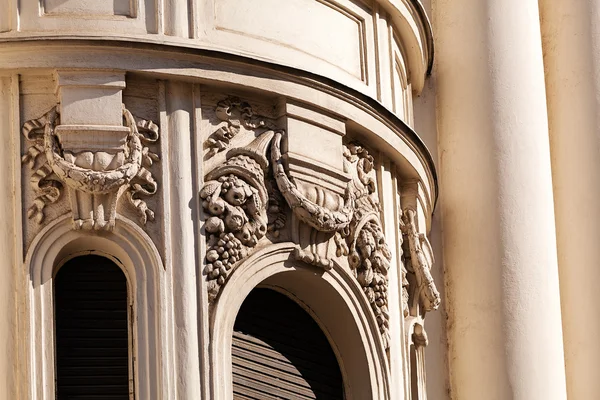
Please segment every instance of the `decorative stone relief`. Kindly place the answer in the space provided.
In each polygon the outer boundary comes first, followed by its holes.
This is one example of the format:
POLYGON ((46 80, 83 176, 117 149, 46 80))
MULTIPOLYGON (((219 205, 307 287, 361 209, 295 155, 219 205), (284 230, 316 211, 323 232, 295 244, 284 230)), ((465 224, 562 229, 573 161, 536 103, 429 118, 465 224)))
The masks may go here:
MULTIPOLYGON (((421 308, 423 313, 437 309, 441 303, 441 298, 431 274, 431 269, 434 262, 433 251, 426 235, 418 232, 416 222, 416 211, 410 208, 406 208, 403 212, 402 220, 400 228, 404 236, 404 250, 405 264, 408 273, 414 274, 416 281, 416 286, 410 289, 411 293, 410 297, 406 289, 406 295, 403 295, 403 300, 406 300, 405 311, 405 317, 410 308, 416 311, 417 305, 421 308), (407 304, 411 296, 416 304, 411 305, 407 304)), ((404 282, 408 283, 404 277, 402 285, 406 288, 404 282)))
POLYGON ((220 101, 215 109, 215 115, 226 124, 220 127, 211 134, 205 143, 205 147, 209 149, 206 158, 210 158, 216 154, 228 148, 232 139, 239 133, 242 126, 248 129, 256 129, 262 127, 271 129, 275 129, 274 125, 269 123, 261 116, 256 115, 249 103, 242 101, 236 97, 230 97, 220 101))
POLYGON ((147 169, 160 157, 149 151, 146 145, 159 139, 158 126, 150 121, 142 120, 137 121, 123 105, 122 113, 125 127, 120 128, 89 125, 60 125, 60 115, 56 106, 40 118, 28 121, 23 126, 22 131, 27 140, 33 143, 22 158, 22 162, 34 170, 30 181, 36 196, 28 211, 28 217, 41 224, 45 219, 44 208, 58 200, 64 188, 69 187, 74 229, 97 230, 113 230, 115 223, 117 201, 123 193, 137 212, 142 225, 154 218, 154 214, 140 196, 149 196, 157 192, 157 183, 147 169))
POLYGON ((346 169, 351 172, 353 178, 350 184, 354 199, 354 215, 347 238, 349 252, 348 261, 374 312, 385 348, 389 347, 390 336, 389 328, 388 289, 388 273, 392 256, 391 252, 386 242, 381 225, 380 205, 375 191, 376 187, 373 168, 373 158, 364 147, 356 144, 350 144, 344 147, 344 156, 346 160, 346 169))
MULTIPOLYGON (((286 173, 280 148, 282 133, 277 133, 273 141, 271 153, 273 162, 274 175, 279 189, 294 213, 298 218, 319 232, 335 232, 333 239, 338 247, 337 256, 348 256, 349 265, 362 288, 372 308, 379 326, 381 336, 385 347, 389 347, 388 272, 390 267, 391 253, 386 243, 380 221, 379 203, 375 191, 375 180, 373 176, 373 159, 365 148, 356 144, 344 145, 345 172, 350 173, 352 178, 347 187, 343 207, 338 210, 332 210, 312 202, 299 190, 286 173)), ((324 267, 330 267, 330 263, 321 263, 324 267)), ((309 258, 304 254, 300 254, 301 259, 309 258)))
MULTIPOLYGON (((328 269, 333 266, 332 257, 346 257, 352 273, 362 288, 376 318, 384 346, 389 348, 388 271, 390 267, 391 253, 386 243, 380 220, 380 208, 377 196, 372 157, 363 146, 350 144, 340 149, 343 153, 344 172, 339 171, 347 185, 343 195, 327 194, 324 188, 313 189, 313 199, 308 193, 312 188, 305 183, 301 187, 288 173, 285 155, 281 154, 285 131, 268 130, 260 134, 248 145, 231 149, 227 152, 225 161, 206 175, 206 182, 200 192, 203 210, 207 216, 204 227, 209 240, 204 273, 207 277, 209 300, 214 301, 238 262, 249 254, 267 234, 281 228, 284 220, 272 217, 281 214, 280 200, 286 202, 299 224, 292 229, 300 229, 299 239, 308 235, 314 244, 304 248, 298 245, 294 258, 328 269), (322 245, 336 248, 335 254, 316 249, 322 245), (269 163, 271 172, 275 185, 270 184, 269 163)), ((225 149, 242 124, 247 127, 265 127, 265 123, 241 123, 246 118, 252 121, 260 120, 244 102, 228 100, 220 102, 217 108, 222 114, 222 118, 229 117, 228 125, 211 134, 205 145, 210 148, 213 155, 225 149)))
POLYGON ((278 229, 278 219, 270 225, 267 213, 269 202, 269 194, 267 189, 265 175, 268 171, 268 161, 266 153, 269 144, 274 135, 274 131, 268 131, 259 136, 247 146, 230 150, 227 154, 227 161, 209 173, 206 178, 207 180, 200 192, 203 210, 209 215, 205 223, 204 228, 208 235, 208 250, 206 256, 206 264, 203 272, 207 276, 209 297, 211 301, 217 297, 221 286, 225 283, 235 264, 247 255, 268 232, 278 229))
POLYGON ((352 219, 353 211, 352 206, 353 194, 348 189, 346 196, 344 207, 339 211, 335 211, 317 204, 308 199, 291 181, 285 171, 281 149, 281 143, 282 133, 277 133, 273 142, 271 154, 272 154, 273 170, 277 185, 283 196, 298 218, 315 229, 322 232, 336 232, 340 231, 348 226, 352 219))

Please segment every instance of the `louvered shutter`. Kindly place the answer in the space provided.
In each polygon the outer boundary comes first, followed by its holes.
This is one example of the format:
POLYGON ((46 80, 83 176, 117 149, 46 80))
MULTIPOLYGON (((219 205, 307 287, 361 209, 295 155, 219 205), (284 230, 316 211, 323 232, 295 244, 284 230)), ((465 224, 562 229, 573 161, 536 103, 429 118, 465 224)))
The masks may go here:
POLYGON ((343 399, 343 383, 338 363, 326 337, 308 313, 286 296, 270 289, 254 289, 244 302, 236 319, 233 336, 232 359, 234 400, 269 400, 273 399, 300 400, 308 399, 331 400, 343 399))
POLYGON ((56 400, 129 400, 129 359, 127 283, 123 271, 108 259, 97 256, 84 256, 75 258, 66 263, 58 272, 55 279, 56 388, 56 400))

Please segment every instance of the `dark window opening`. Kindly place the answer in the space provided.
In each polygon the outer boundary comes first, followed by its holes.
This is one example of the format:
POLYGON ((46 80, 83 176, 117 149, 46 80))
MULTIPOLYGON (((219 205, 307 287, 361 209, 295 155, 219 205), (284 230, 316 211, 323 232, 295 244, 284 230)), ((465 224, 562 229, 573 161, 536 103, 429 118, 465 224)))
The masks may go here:
POLYGON ((326 337, 312 317, 296 303, 286 296, 270 289, 256 289, 251 292, 242 305, 235 322, 233 335, 232 358, 234 400, 258 399, 263 400, 279 399, 294 400, 306 399, 329 400, 340 400, 344 398, 342 377, 336 357, 326 337))
POLYGON ((88 255, 75 258, 64 264, 57 273, 54 281, 56 361, 56 400, 128 400, 130 391, 129 384, 129 330, 127 280, 124 274, 118 266, 105 257, 88 255))

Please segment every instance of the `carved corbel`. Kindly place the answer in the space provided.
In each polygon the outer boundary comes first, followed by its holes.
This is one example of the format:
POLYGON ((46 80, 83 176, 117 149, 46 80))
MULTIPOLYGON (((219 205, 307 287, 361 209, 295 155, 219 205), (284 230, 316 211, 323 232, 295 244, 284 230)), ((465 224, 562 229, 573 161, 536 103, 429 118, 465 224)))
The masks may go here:
MULTIPOLYGON (((416 287, 410 289, 413 298, 415 303, 411 308, 415 311, 418 304, 422 309, 423 313, 435 310, 440 306, 441 298, 431 274, 431 269, 434 262, 433 251, 426 235, 417 231, 416 212, 413 208, 406 208, 403 212, 401 227, 404 238, 406 267, 409 273, 413 273, 416 279, 416 287)), ((408 308, 406 308, 405 313, 407 312, 408 308)))
POLYGON ((40 118, 28 121, 23 125, 22 134, 33 143, 22 158, 22 162, 35 170, 30 181, 36 196, 32 205, 28 210, 28 217, 41 224, 44 220, 44 208, 58 200, 65 186, 69 188, 74 229, 112 230, 115 226, 116 208, 119 197, 125 193, 130 203, 138 212, 142 225, 155 216, 139 196, 156 194, 157 184, 148 169, 159 157, 144 145, 158 140, 158 127, 150 121, 142 120, 136 122, 133 115, 122 105, 123 126, 79 125, 61 125, 58 107, 54 107, 40 118))

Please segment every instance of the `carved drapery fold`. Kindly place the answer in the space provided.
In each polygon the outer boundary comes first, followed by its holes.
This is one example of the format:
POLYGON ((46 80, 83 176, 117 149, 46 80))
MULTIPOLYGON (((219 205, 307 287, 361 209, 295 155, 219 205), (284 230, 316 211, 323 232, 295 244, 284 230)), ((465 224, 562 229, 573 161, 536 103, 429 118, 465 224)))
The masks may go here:
POLYGON ((65 186, 70 189, 71 206, 74 229, 112 230, 115 225, 117 201, 123 193, 137 212, 142 224, 154 218, 154 213, 138 195, 148 196, 157 193, 157 183, 148 169, 159 157, 150 151, 146 145, 158 140, 158 126, 147 120, 136 121, 132 114, 123 105, 123 115, 124 125, 121 130, 114 127, 60 125, 60 115, 56 106, 40 118, 28 121, 23 125, 22 134, 33 143, 22 158, 22 162, 34 170, 30 182, 36 196, 28 212, 28 218, 33 218, 38 223, 43 223, 45 216, 43 208, 58 201, 65 186))

